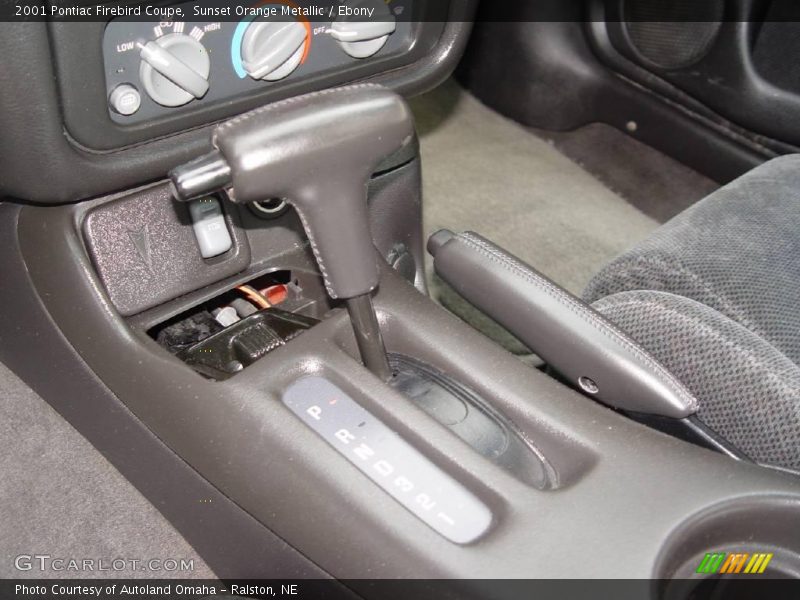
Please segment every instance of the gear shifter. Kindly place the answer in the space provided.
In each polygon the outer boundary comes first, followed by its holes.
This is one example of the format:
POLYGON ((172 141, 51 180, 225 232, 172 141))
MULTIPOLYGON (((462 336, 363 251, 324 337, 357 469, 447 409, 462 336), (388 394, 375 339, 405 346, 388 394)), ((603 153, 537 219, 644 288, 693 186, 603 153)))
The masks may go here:
POLYGON ((281 197, 296 209, 308 237, 329 295, 333 298, 345 300, 364 364, 383 380, 389 380, 391 373, 370 294, 378 285, 378 267, 369 227, 367 204, 367 183, 377 165, 391 153, 412 142, 414 133, 412 116, 405 102, 396 94, 379 85, 361 84, 312 93, 262 107, 217 126, 213 134, 214 151, 170 172, 176 199, 188 201, 224 188, 232 188, 231 200, 241 204, 281 197))

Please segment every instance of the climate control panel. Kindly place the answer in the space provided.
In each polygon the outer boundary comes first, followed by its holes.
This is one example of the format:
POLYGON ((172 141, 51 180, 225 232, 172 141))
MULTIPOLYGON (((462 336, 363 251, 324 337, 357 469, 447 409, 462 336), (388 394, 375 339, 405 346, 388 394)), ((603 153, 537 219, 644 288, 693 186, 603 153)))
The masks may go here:
POLYGON ((108 109, 112 120, 121 124, 136 124, 195 106, 215 104, 263 90, 265 86, 282 85, 326 73, 346 72, 348 67, 378 58, 408 52, 412 41, 412 0, 317 0, 307 6, 286 0, 269 0, 238 11, 245 14, 239 18, 230 12, 216 12, 208 7, 199 12, 197 3, 178 4, 187 20, 144 22, 116 19, 107 25, 102 39, 108 109), (198 12, 203 16, 218 15, 220 20, 194 21, 198 12))

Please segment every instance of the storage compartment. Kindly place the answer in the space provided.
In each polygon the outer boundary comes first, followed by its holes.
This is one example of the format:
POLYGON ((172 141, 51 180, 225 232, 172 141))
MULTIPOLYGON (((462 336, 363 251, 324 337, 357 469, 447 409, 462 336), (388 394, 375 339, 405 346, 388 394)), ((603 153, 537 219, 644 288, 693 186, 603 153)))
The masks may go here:
POLYGON ((716 505, 697 514, 681 524, 669 537, 657 561, 653 577, 664 580, 675 579, 675 581, 661 581, 657 598, 715 597, 738 598, 752 591, 749 587, 732 586, 731 581, 747 578, 800 578, 800 496, 751 496, 716 505))
POLYGON ((207 377, 217 380, 227 379, 316 324, 329 307, 308 294, 298 278, 288 270, 278 270, 250 280, 187 310, 149 330, 148 334, 164 348, 207 377))

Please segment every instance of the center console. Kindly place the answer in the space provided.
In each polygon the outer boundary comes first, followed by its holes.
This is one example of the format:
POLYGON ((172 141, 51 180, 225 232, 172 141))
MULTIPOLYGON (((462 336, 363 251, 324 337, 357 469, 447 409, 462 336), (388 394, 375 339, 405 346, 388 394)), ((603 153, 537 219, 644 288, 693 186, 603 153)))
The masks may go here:
MULTIPOLYGON (((48 398, 100 447, 121 446, 127 451, 108 450, 124 473, 147 471, 136 451, 135 423, 140 423, 197 473, 264 527, 327 572, 341 578, 457 578, 574 577, 577 563, 582 577, 647 577, 681 568, 683 558, 694 546, 691 522, 719 519, 730 509, 750 520, 727 543, 742 543, 755 532, 760 545, 779 545, 790 555, 798 550, 751 519, 762 510, 798 515, 798 485, 795 478, 731 459, 653 431, 587 399, 538 370, 530 368, 432 302, 422 291, 418 271, 398 272, 382 259, 375 305, 387 349, 392 355, 410 357, 468 390, 503 418, 501 436, 518 436, 539 466, 539 478, 530 478, 491 459, 451 427, 465 416, 463 408, 438 421, 403 390, 388 385, 363 367, 347 313, 325 297, 312 252, 292 211, 266 223, 247 209, 225 201, 225 211, 236 217, 249 246, 249 260, 244 270, 127 317, 115 307, 86 247, 87 206, 4 208, 4 246, 18 245, 25 269, 5 267, 3 280, 30 291, 26 308, 38 306, 45 321, 25 321, 22 331, 59 332, 79 356, 79 363, 54 360, 48 398), (149 334, 162 323, 260 276, 287 271, 314 303, 319 322, 230 377, 211 379, 172 355, 149 334), (97 427, 105 419, 119 419, 112 437, 97 427), (100 384, 111 397, 86 392, 100 384), (410 483, 417 494, 399 497, 410 483), (80 364, 89 365, 91 375, 80 375, 80 364)), ((419 160, 415 158, 371 180, 370 206, 372 219, 419 224, 419 160)), ((241 576, 241 568, 219 559, 220 536, 210 542, 185 515, 181 530, 222 576, 241 576)), ((164 205, 179 210, 164 186, 156 186, 96 201, 98 207, 159 194, 164 205)), ((30 357, 42 342, 3 321, 5 340, 19 344, 18 357, 30 357)), ((384 259, 398 240, 375 226, 377 246, 384 259)), ((15 366, 32 377, 43 365, 29 359, 15 366)), ((162 509, 173 512, 186 501, 160 497, 162 509)), ((419 237, 404 240, 411 255, 419 258, 419 237)), ((163 213, 152 212, 149 227, 157 236, 163 213)), ((64 341, 48 337, 48 353, 56 352, 64 341)), ((263 538, 249 548, 263 557, 263 538)), ((259 577, 276 573, 266 567, 259 577)))
MULTIPOLYGON (((388 351, 425 362, 488 401, 521 434, 547 467, 546 485, 534 484, 488 459, 402 394, 362 367, 347 314, 334 308, 321 322, 225 381, 211 381, 169 354, 147 335, 147 325, 228 288, 249 275, 233 277, 178 299, 168 308, 125 319, 111 305, 82 245, 74 208, 27 208, 18 212, 18 239, 32 285, 49 316, 92 371, 140 422, 221 492, 327 572, 342 578, 381 577, 443 578, 574 577, 577 563, 584 577, 647 577, 685 557, 678 532, 692 532, 692 521, 718 518, 733 506, 756 518, 729 542, 747 543, 737 535, 761 535, 758 545, 786 544, 761 527, 760 508, 798 515, 798 484, 793 477, 746 464, 655 432, 589 400, 515 358, 435 304, 388 265, 383 267, 376 305, 388 351), (421 472, 407 452, 439 478, 433 486, 459 486, 447 499, 467 498, 488 525, 458 537, 445 535, 376 484, 360 465, 342 455, 339 438, 329 436, 333 427, 350 431, 366 426, 379 436, 387 427, 405 446, 399 451, 376 446, 374 459, 389 461, 401 477, 407 467, 421 472), (309 407, 341 402, 348 416, 322 433, 309 425, 309 407), (48 235, 54 228, 69 233, 62 239, 48 235)), ((46 395, 97 443, 111 443, 96 426, 105 411, 112 409, 93 395, 72 393, 78 371, 56 371, 51 375, 62 391, 46 395)), ((301 241, 297 249, 256 264, 254 274, 277 269, 314 270, 309 248, 301 241)), ((187 522, 183 533, 226 575, 236 575, 214 563, 214 551, 187 522)), ((134 453, 115 453, 123 472, 143 469, 134 453)), ((287 221, 274 231, 301 240, 296 222, 287 221)), ((115 444, 132 435, 130 425, 116 429, 115 444)), ((385 202, 388 187, 373 192, 375 207, 385 202)))

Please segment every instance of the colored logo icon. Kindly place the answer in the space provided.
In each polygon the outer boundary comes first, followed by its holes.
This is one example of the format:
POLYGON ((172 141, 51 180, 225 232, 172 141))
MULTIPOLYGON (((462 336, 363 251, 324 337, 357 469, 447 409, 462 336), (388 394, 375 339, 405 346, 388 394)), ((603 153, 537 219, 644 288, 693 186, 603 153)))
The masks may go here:
POLYGON ((706 553, 696 570, 696 573, 711 574, 763 574, 773 556, 773 553, 729 553, 719 552, 717 553, 706 553))

